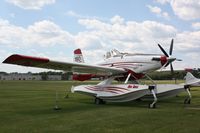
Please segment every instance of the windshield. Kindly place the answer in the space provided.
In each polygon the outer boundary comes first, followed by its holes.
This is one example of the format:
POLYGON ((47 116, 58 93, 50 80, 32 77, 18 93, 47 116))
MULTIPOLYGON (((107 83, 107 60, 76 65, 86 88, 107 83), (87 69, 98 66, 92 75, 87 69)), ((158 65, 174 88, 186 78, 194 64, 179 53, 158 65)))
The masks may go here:
POLYGON ((118 51, 119 50, 114 49, 112 50, 107 52, 104 56, 105 60, 106 59, 117 56, 121 56, 123 54, 118 51))

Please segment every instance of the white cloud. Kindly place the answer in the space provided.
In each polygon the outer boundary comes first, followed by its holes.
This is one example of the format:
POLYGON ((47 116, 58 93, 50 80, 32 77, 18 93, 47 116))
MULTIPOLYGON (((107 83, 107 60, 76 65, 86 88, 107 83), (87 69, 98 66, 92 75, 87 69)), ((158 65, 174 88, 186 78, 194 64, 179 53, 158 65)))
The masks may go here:
POLYGON ((157 2, 163 4, 170 2, 172 0, 154 0, 157 2))
POLYGON ((45 21, 36 22, 36 23, 32 25, 27 28, 28 36, 29 34, 28 38, 29 43, 36 44, 43 46, 53 46, 59 44, 65 45, 70 44, 71 44, 73 40, 73 36, 69 33, 63 30, 57 25, 54 23, 50 21, 44 20, 45 21), (39 39, 39 43, 38 41, 39 39))
POLYGON ((80 19, 92 19, 103 20, 107 20, 107 18, 104 18, 95 16, 91 16, 80 14, 74 11, 70 10, 71 11, 67 11, 65 14, 65 15, 73 17, 80 19))
POLYGON ((196 30, 200 30, 200 22, 195 22, 197 23, 192 23, 192 28, 196 30))
POLYGON ((198 0, 156 0, 156 2, 158 2, 162 4, 164 4, 169 3, 171 6, 175 15, 176 15, 180 18, 184 20, 192 20, 199 19, 200 17, 200 1, 198 0))
POLYGON ((191 20, 200 18, 200 1, 198 0, 172 0, 171 3, 172 8, 175 14, 179 17, 184 20, 191 20))
POLYGON ((197 52, 199 55, 200 47, 200 31, 196 31, 192 32, 188 31, 184 31, 186 32, 179 33, 177 34, 176 41, 177 42, 176 47, 177 49, 183 52, 187 52, 188 53, 193 52, 197 52))
POLYGON ((117 15, 112 18, 110 19, 112 20, 110 20, 112 24, 123 24, 124 22, 124 18, 121 17, 117 15))
POLYGON ((86 16, 83 16, 71 10, 67 12, 66 15, 78 18, 84 18, 86 16))
POLYGON ((158 14, 162 13, 161 12, 161 9, 159 7, 155 6, 147 5, 147 6, 151 12, 158 14))
POLYGON ((168 20, 170 19, 170 17, 168 13, 166 12, 162 12, 162 16, 168 20))
MULTIPOLYGON (((192 53, 192 55, 199 55, 200 46, 199 41, 200 43, 200 31, 188 31, 182 32, 178 31, 175 27, 161 23, 153 21, 145 21, 141 22, 131 21, 125 21, 121 16, 115 16, 111 18, 110 17, 110 21, 102 21, 95 19, 79 19, 79 24, 87 28, 85 30, 73 35, 67 31, 64 30, 52 21, 45 20, 37 22, 31 25, 26 28, 17 26, 9 23, 9 21, 0 19, 0 45, 5 48, 9 50, 9 47, 15 47, 23 49, 25 48, 44 47, 48 50, 51 46, 55 46, 60 47, 59 45, 66 46, 70 46, 70 48, 82 48, 85 55, 87 61, 90 63, 96 62, 98 60, 102 59, 104 52, 111 49, 115 48, 121 51, 126 52, 132 52, 155 53, 161 53, 157 45, 157 42, 161 43, 168 52, 169 45, 172 37, 175 41, 174 50, 180 55, 184 57, 186 53, 192 53)), ((65 56, 61 50, 61 54, 57 55, 45 54, 44 55, 52 58, 57 56, 56 60, 62 60, 61 57, 65 56)), ((37 52, 32 51, 33 55, 37 55, 37 52)))
POLYGON ((4 20, 0 20, 0 45, 15 47, 28 47, 34 45, 41 46, 45 47, 52 46, 59 44, 66 45, 71 43, 73 36, 69 33, 61 29, 59 26, 52 22, 47 20, 42 21, 34 23, 35 24, 31 25, 27 28, 25 28, 13 25, 8 22, 9 21, 4 20))
POLYGON ((28 26, 27 28, 19 27, 12 25, 5 21, 6 24, 3 26, 5 30, 1 31, 0 29, 0 34, 2 34, 2 39, 0 35, 0 37, 4 43, 0 45, 7 45, 15 47, 28 47, 36 45, 42 47, 46 47, 58 45, 62 45, 67 46, 67 45, 79 47, 86 50, 91 50, 99 49, 103 48, 104 50, 111 49, 115 47, 121 49, 127 48, 126 50, 134 49, 136 52, 145 50, 141 49, 142 47, 152 45, 156 47, 155 41, 161 41, 166 39, 168 40, 171 38, 176 36, 177 30, 173 26, 167 25, 153 21, 145 21, 141 23, 136 22, 132 21, 125 22, 124 19, 118 16, 114 16, 114 17, 110 19, 110 23, 94 19, 79 19, 80 24, 87 28, 86 31, 80 32, 77 34, 73 35, 68 32, 63 30, 57 25, 51 21, 44 20, 42 21, 36 22, 32 25, 28 26))
POLYGON ((23 9, 27 9, 38 10, 42 8, 42 7, 46 5, 55 3, 56 0, 5 0, 8 2, 15 5, 16 6, 17 6, 23 9))
POLYGON ((9 21, 0 19, 0 45, 12 45, 17 47, 19 44, 16 43, 19 42, 20 44, 24 44, 23 41, 24 40, 23 37, 24 36, 26 35, 26 30, 24 28, 15 26, 10 24, 9 21))
POLYGON ((156 6, 147 5, 147 6, 151 12, 156 14, 158 17, 162 17, 169 20, 170 18, 168 13, 166 12, 164 12, 161 10, 162 9, 156 6))
POLYGON ((101 20, 93 19, 80 19, 78 20, 79 24, 80 24, 84 26, 88 29, 97 30, 110 30, 108 29, 112 26, 111 25, 100 21, 101 20))
POLYGON ((77 47, 82 48, 89 50, 101 49, 102 48, 101 39, 100 40, 99 36, 92 32, 82 32, 78 34, 74 37, 75 44, 77 47))
MULTIPOLYGON (((152 46, 156 46, 155 41, 161 40, 165 40, 165 39, 169 40, 169 38, 174 37, 175 37, 177 31, 173 26, 167 25, 153 21, 145 21, 141 23, 135 22, 136 21, 131 21, 120 23, 119 22, 115 23, 111 22, 112 23, 106 23, 98 20, 92 19, 82 19, 78 21, 80 22, 79 23, 84 26, 89 30, 86 34, 95 36, 104 48, 105 49, 109 49, 114 48, 123 49, 128 48, 125 50, 129 49, 130 52, 132 48, 135 52, 139 51, 143 51, 142 47, 152 45, 152 46)), ((114 17, 109 20, 113 20, 114 17)))

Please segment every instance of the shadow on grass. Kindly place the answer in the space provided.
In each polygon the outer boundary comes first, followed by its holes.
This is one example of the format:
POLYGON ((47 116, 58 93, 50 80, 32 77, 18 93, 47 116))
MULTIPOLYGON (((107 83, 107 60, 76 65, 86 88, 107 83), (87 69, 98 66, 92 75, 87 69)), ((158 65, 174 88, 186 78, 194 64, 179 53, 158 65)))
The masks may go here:
POLYGON ((68 115, 76 113, 79 114, 79 113, 91 111, 92 112, 102 110, 110 110, 118 108, 124 109, 122 108, 132 108, 134 109, 139 108, 144 109, 148 109, 148 106, 149 102, 139 101, 134 101, 122 103, 107 103, 102 105, 98 105, 94 104, 94 102, 88 99, 85 99, 78 102, 77 100, 59 104, 58 107, 62 108, 59 110, 54 110, 55 105, 50 107, 50 105, 45 106, 45 105, 41 107, 40 105, 39 108, 26 108, 17 111, 18 114, 38 116, 41 115, 49 115, 60 114, 64 114, 68 115))
MULTIPOLYGON (((125 108, 140 109, 145 110, 143 109, 148 109, 149 104, 153 102, 151 101, 136 101, 138 100, 127 102, 121 103, 117 103, 107 102, 106 104, 100 105, 96 105, 94 102, 94 98, 88 97, 84 97, 70 96, 69 98, 65 99, 64 98, 59 101, 58 106, 59 108, 60 106, 61 110, 54 110, 55 105, 53 100, 51 104, 49 101, 45 106, 45 103, 43 103, 43 106, 39 105, 38 108, 31 108, 19 110, 18 111, 19 114, 36 115, 61 114, 65 114, 69 115, 72 113, 79 113, 87 111, 91 111, 106 110, 120 108, 125 108)), ((161 110, 167 107, 173 107, 180 106, 181 108, 190 107, 190 105, 184 105, 183 102, 185 98, 185 96, 179 96, 177 97, 176 97, 164 100, 158 100, 156 109, 161 109, 161 110)))

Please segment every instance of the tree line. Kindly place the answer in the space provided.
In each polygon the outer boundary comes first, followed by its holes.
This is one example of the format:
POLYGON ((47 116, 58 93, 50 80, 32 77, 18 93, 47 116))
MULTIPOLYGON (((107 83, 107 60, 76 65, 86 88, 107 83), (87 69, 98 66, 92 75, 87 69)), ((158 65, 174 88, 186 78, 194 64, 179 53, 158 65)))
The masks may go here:
MULTIPOLYGON (((148 76, 149 76, 154 80, 167 80, 178 79, 183 80, 186 75, 187 72, 183 70, 179 70, 181 71, 174 71, 173 75, 171 72, 172 71, 163 71, 159 72, 157 71, 149 73, 148 72, 148 76)), ((72 78, 70 77, 74 74, 71 72, 58 72, 53 71, 49 71, 45 72, 33 73, 29 72, 25 74, 40 75, 42 76, 42 80, 47 80, 47 76, 50 75, 61 75, 61 79, 64 80, 68 80, 72 78)), ((198 70, 194 70, 191 72, 195 77, 200 78, 200 69, 196 69, 198 70)), ((6 75, 11 74, 21 74, 16 72, 14 73, 12 73, 0 72, 0 74, 6 75)))

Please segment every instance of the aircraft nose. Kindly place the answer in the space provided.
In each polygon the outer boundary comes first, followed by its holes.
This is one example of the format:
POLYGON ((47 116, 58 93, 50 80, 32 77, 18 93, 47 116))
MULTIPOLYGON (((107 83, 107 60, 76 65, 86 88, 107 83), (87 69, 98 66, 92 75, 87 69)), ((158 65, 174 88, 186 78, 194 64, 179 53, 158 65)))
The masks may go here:
POLYGON ((166 56, 161 56, 160 59, 162 66, 166 64, 168 60, 166 56))

